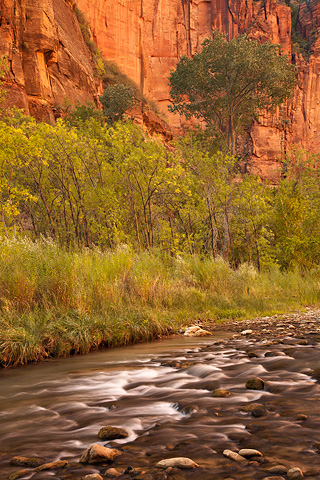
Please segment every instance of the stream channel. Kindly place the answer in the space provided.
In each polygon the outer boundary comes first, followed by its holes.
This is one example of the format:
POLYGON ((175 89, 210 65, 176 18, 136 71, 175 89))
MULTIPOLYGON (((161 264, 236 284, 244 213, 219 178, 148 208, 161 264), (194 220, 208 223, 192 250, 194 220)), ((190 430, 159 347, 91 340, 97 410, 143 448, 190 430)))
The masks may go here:
POLYGON ((103 475, 110 466, 123 474, 118 478, 157 479, 230 479, 239 480, 262 479, 270 476, 270 468, 280 464, 288 468, 299 467, 307 478, 320 480, 320 454, 315 444, 320 441, 320 387, 310 373, 320 366, 319 342, 314 337, 304 340, 285 335, 278 343, 239 335, 235 338, 226 333, 214 333, 212 337, 200 338, 177 337, 145 344, 96 352, 87 355, 49 361, 40 364, 1 371, 0 414, 0 478, 5 479, 23 467, 11 466, 9 462, 13 456, 42 457, 47 462, 66 459, 71 463, 67 468, 38 472, 31 469, 19 478, 38 480, 61 479, 79 480, 84 476, 95 472, 103 475), (79 465, 80 456, 92 442, 119 449, 123 452, 111 465, 79 465), (155 467, 157 461, 174 457, 189 457, 200 466, 193 470, 170 469, 166 471, 155 467), (236 452, 243 448, 256 448, 264 455, 252 461, 238 463, 224 456, 222 451, 229 449, 236 452), (105 425, 123 427, 130 435, 124 439, 105 442, 99 440, 96 433, 105 425), (251 390, 246 388, 246 380, 251 377, 261 377, 266 383, 265 390, 251 390), (212 396, 215 389, 226 389, 231 395, 222 398, 212 396), (261 404, 254 413, 242 409, 253 403, 261 404))

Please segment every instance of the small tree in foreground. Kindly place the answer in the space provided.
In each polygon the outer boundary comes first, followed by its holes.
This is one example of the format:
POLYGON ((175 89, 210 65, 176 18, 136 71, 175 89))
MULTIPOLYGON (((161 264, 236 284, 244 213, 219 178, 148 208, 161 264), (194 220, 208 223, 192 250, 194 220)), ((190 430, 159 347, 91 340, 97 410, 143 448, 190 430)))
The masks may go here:
POLYGON ((205 121, 223 141, 229 154, 235 154, 236 138, 243 129, 247 127, 256 116, 259 110, 271 111, 292 96, 294 87, 296 82, 295 67, 289 63, 288 55, 281 56, 281 46, 272 44, 268 42, 261 44, 242 35, 229 41, 220 32, 215 32, 213 39, 206 39, 202 45, 202 51, 191 58, 183 56, 177 66, 176 70, 171 72, 170 78, 171 94, 173 105, 170 110, 188 116, 193 116, 205 121))

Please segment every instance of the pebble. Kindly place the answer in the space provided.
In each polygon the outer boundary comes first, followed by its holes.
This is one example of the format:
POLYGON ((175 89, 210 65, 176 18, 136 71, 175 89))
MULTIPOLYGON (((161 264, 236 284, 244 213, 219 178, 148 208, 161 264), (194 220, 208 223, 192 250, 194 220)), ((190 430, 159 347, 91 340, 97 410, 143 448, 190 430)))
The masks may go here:
POLYGON ((105 462, 111 462, 115 458, 121 454, 121 452, 117 450, 104 447, 98 444, 91 444, 88 448, 83 454, 78 462, 82 463, 95 464, 105 462))
POLYGON ((117 469, 113 468, 108 468, 104 474, 105 477, 110 478, 116 478, 121 476, 122 474, 117 469))
POLYGON ((103 477, 102 479, 101 475, 94 473, 96 474, 90 474, 83 477, 82 476, 82 480, 103 480, 103 477))
POLYGON ((228 449, 227 449, 223 451, 223 455, 230 459, 235 461, 238 462, 246 462, 246 459, 242 456, 239 454, 228 449))
POLYGON ((287 476, 289 480, 293 480, 302 478, 304 476, 300 468, 296 467, 292 468, 287 471, 287 476))
POLYGON ((230 396, 230 392, 226 390, 220 389, 216 389, 218 390, 214 390, 212 394, 213 397, 220 397, 222 398, 230 396))
POLYGON ((261 457, 263 456, 261 452, 255 449, 251 449, 247 448, 248 449, 242 449, 238 452, 239 454, 240 455, 246 458, 257 457, 261 457))
POLYGON ((283 465, 276 465, 272 467, 266 469, 267 472, 277 474, 286 474, 288 469, 283 465))
POLYGON ((186 457, 173 457, 175 458, 166 459, 159 461, 156 465, 157 468, 161 468, 165 469, 169 467, 174 467, 182 469, 189 469, 199 467, 199 465, 197 464, 192 460, 186 457))

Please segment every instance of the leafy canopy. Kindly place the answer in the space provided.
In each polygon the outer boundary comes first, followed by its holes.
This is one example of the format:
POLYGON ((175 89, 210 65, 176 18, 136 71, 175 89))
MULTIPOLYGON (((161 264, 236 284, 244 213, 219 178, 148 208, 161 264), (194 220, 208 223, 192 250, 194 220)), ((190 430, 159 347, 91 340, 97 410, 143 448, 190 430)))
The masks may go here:
POLYGON ((177 66, 176 70, 171 72, 170 78, 171 94, 173 105, 171 111, 186 115, 188 119, 191 115, 205 121, 209 127, 213 127, 215 133, 224 143, 229 153, 235 153, 236 138, 256 117, 259 110, 272 111, 292 95, 296 81, 295 67, 289 63, 288 55, 281 55, 281 46, 268 42, 261 44, 254 40, 249 39, 245 34, 228 41, 222 33, 215 32, 213 38, 204 41, 202 51, 191 58, 183 56, 177 66))

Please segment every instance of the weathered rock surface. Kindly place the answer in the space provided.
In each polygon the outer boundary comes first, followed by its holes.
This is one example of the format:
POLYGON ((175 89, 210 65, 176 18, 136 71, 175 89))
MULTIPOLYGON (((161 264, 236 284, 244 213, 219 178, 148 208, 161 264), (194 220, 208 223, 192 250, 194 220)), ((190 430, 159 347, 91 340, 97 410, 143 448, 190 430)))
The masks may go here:
POLYGON ((246 460, 244 457, 237 453, 228 449, 227 449, 223 451, 223 455, 230 459, 240 463, 243 462, 247 461, 246 460))
POLYGON ((27 457, 15 456, 10 460, 10 464, 13 465, 17 466, 34 467, 32 468, 37 467, 45 463, 44 459, 37 457, 27 457))
POLYGON ((102 427, 98 433, 98 437, 102 440, 111 440, 116 439, 127 438, 128 436, 128 432, 122 428, 110 426, 104 426, 106 427, 102 427))
POLYGON ((88 448, 83 454, 80 459, 80 463, 96 464, 99 463, 106 462, 106 463, 110 462, 115 458, 121 454, 121 452, 117 450, 104 447, 98 444, 91 444, 88 448))
POLYGON ((97 86, 94 76, 90 54, 82 36, 81 31, 70 1, 64 0, 2 0, 0 8, 0 55, 4 55, 8 58, 10 68, 4 85, 7 91, 6 101, 8 106, 15 105, 34 115, 41 120, 53 121, 53 112, 50 106, 63 106, 67 101, 71 103, 93 101, 97 100, 97 86))

